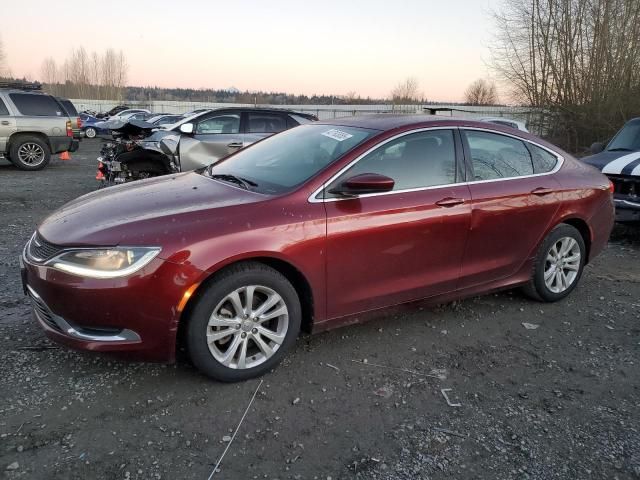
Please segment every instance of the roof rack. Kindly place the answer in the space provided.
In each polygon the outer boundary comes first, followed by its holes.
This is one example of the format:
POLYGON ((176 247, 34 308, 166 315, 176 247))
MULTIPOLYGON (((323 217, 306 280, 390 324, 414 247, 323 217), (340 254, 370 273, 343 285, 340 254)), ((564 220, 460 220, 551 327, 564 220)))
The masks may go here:
POLYGON ((20 82, 16 82, 0 81, 0 88, 8 88, 24 90, 38 90, 36 91, 42 90, 42 84, 38 83, 20 82))

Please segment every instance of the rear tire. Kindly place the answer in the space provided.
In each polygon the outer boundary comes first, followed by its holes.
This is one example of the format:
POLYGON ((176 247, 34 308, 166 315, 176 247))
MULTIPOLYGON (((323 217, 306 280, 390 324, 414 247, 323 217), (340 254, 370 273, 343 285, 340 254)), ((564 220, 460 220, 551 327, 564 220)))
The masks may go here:
POLYGON ((580 233, 575 227, 564 223, 556 226, 547 236, 542 243, 536 255, 532 277, 528 285, 523 288, 525 294, 534 299, 545 302, 554 302, 562 299, 569 295, 577 285, 581 277, 586 259, 586 251, 584 239, 580 233))
POLYGON ((51 155, 51 151, 47 143, 37 136, 23 135, 12 140, 9 157, 14 165, 21 170, 32 171, 41 170, 49 163, 51 155))
POLYGON ((215 275, 201 293, 187 320, 186 335, 187 350, 194 364, 202 373, 216 380, 227 382, 241 381, 261 375, 273 368, 279 363, 294 344, 299 333, 301 321, 301 310, 299 298, 291 283, 279 272, 261 263, 251 262, 233 266, 215 275))
POLYGON ((88 138, 95 138, 97 133, 95 129, 92 127, 87 127, 85 130, 85 136, 88 138))

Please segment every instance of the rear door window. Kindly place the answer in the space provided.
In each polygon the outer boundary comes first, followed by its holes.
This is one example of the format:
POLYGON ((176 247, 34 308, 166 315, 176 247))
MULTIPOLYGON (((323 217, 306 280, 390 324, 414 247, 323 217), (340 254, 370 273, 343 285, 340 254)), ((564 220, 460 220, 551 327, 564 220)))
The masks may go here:
POLYGON ((523 141, 503 135, 480 131, 466 130, 465 134, 469 147, 472 161, 474 180, 477 181, 519 177, 533 174, 534 170, 531 156, 523 141))
POLYGON ((9 112, 3 100, 0 97, 0 116, 8 116, 9 114, 9 112))
POLYGON ((262 113, 248 112, 247 129, 247 133, 275 133, 283 131, 287 129, 286 120, 284 116, 276 113, 262 113))
POLYGON ((22 115, 35 116, 49 116, 66 117, 67 115, 59 103, 52 97, 48 95, 15 93, 11 93, 9 96, 16 107, 22 115))
POLYGON ((199 122, 196 128, 196 134, 235 134, 239 133, 240 121, 240 114, 223 114, 208 118, 199 122))

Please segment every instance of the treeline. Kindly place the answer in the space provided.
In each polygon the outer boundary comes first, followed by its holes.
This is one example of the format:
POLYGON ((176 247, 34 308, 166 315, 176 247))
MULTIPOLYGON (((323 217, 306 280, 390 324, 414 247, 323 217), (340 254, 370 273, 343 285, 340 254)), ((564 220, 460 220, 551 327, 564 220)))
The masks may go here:
POLYGON ((93 51, 89 54, 83 46, 72 51, 62 64, 58 65, 54 59, 49 57, 44 60, 41 67, 40 80, 44 85, 44 89, 52 94, 69 98, 83 98, 113 100, 125 100, 128 66, 124 53, 110 48, 101 53, 93 51))
POLYGON ((519 103, 539 107, 548 113, 547 129, 550 140, 570 151, 579 152, 595 141, 610 138, 627 119, 640 115, 640 0, 505 0, 495 19, 498 34, 493 49, 493 66, 511 90, 513 96, 519 103))
POLYGON ((247 91, 241 92, 235 89, 201 89, 146 87, 127 86, 126 91, 126 99, 133 101, 158 100, 163 101, 175 101, 221 103, 270 104, 276 105, 297 104, 341 105, 352 104, 358 104, 362 105, 386 103, 389 99, 383 99, 367 97, 365 98, 355 95, 298 95, 281 92, 251 92, 247 91))

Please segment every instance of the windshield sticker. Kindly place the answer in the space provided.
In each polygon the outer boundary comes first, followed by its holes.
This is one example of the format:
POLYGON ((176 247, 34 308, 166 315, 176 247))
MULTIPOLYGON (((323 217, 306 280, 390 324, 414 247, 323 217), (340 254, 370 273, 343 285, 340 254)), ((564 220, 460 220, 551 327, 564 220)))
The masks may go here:
POLYGON ((354 136, 346 132, 336 129, 331 129, 321 134, 325 136, 333 139, 340 142, 350 138, 354 136))

